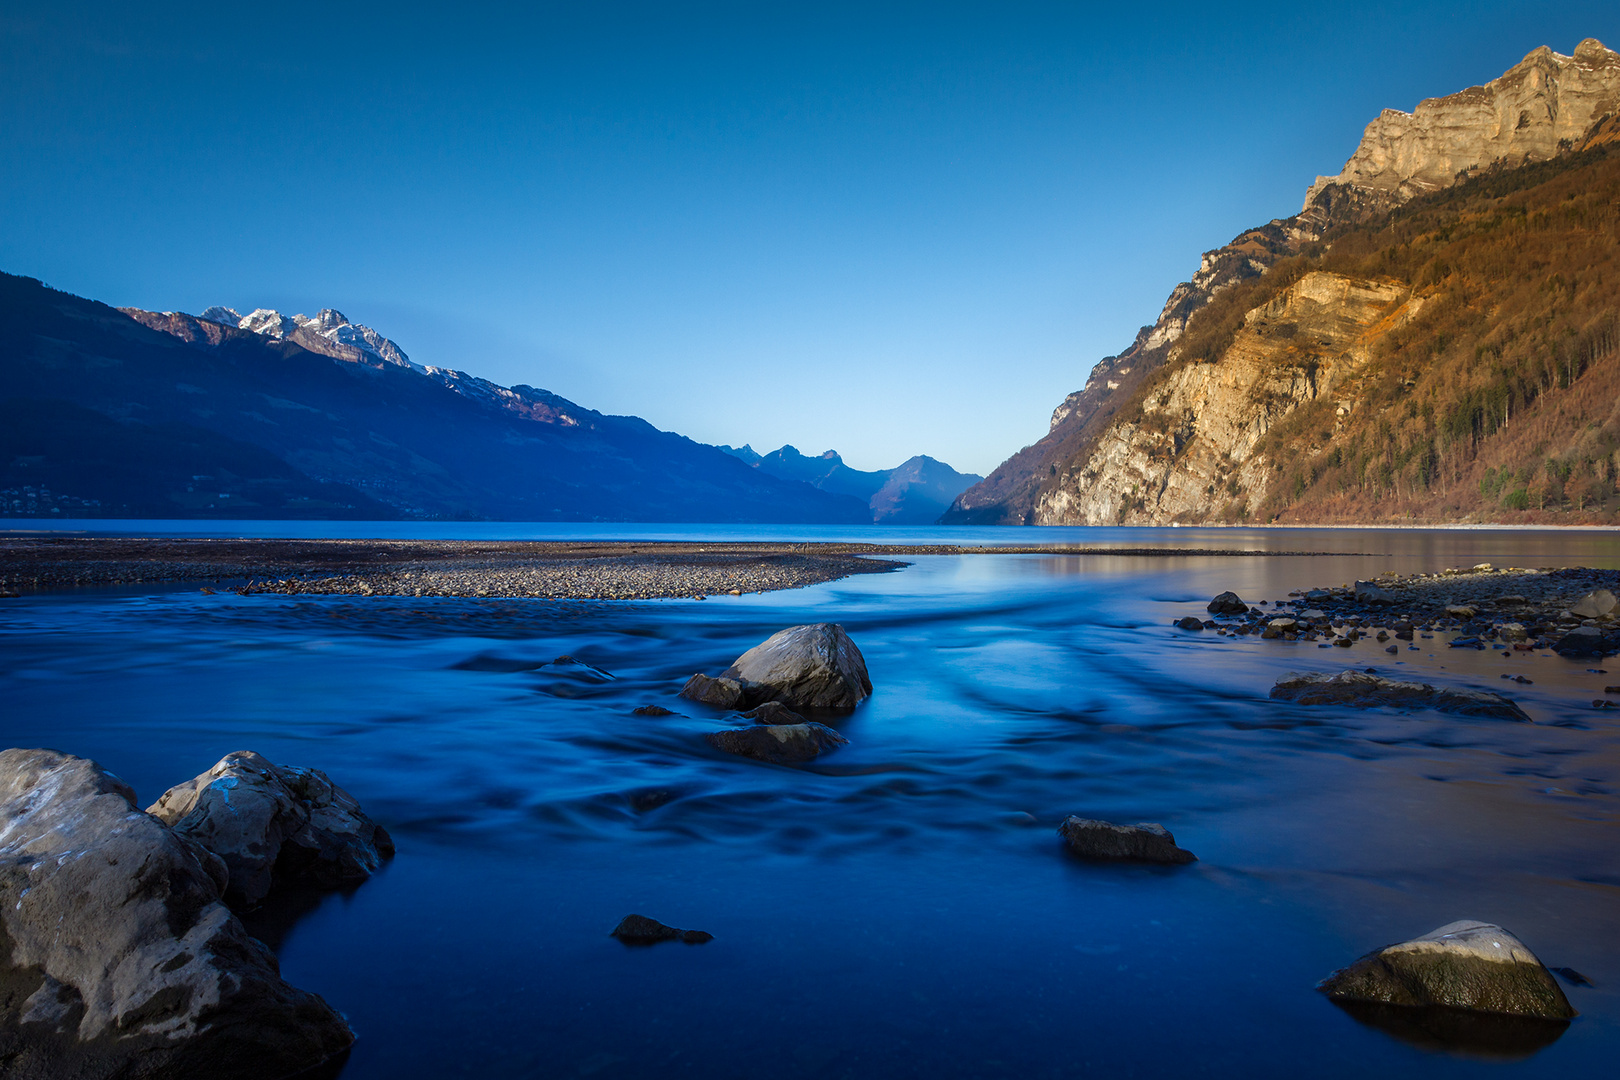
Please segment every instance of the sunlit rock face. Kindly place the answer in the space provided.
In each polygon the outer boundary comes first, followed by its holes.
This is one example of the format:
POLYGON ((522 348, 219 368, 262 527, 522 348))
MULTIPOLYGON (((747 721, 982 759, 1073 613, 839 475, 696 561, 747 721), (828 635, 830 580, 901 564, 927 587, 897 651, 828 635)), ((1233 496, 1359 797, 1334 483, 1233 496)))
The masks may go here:
POLYGON ((1307 275, 1274 300, 1251 311, 1218 362, 1188 364, 1177 369, 1143 403, 1140 414, 1120 418, 1104 431, 1092 455, 1059 475, 1058 483, 1040 495, 1035 512, 1040 524, 1146 524, 1198 519, 1239 490, 1260 499, 1273 477, 1269 462, 1253 450, 1272 425, 1303 403, 1337 392, 1368 361, 1373 343, 1408 321, 1423 306, 1401 283, 1352 279, 1324 271, 1307 275))
POLYGON ((1462 176, 1500 162, 1512 164, 1549 159, 1584 138, 1596 122, 1620 109, 1620 56, 1594 39, 1585 39, 1571 56, 1564 56, 1543 45, 1495 80, 1447 96, 1422 101, 1411 114, 1388 108, 1368 125, 1359 147, 1336 177, 1320 177, 1307 195, 1306 208, 1326 186, 1338 184, 1393 193, 1403 200, 1445 187, 1462 176))

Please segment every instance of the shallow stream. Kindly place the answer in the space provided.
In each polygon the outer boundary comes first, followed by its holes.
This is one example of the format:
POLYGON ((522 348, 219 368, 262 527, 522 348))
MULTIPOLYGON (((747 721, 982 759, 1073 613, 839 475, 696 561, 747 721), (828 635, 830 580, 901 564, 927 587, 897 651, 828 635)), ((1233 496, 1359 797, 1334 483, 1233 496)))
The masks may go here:
MULTIPOLYGON (((0 601, 0 746, 50 746, 99 760, 149 800, 238 748, 324 769, 395 835, 399 857, 350 894, 287 898, 249 919, 278 948, 285 977, 343 1010, 360 1036, 343 1079, 459 1076, 924 1077, 1513 1075, 1604 1076, 1620 1056, 1620 717, 1591 708, 1620 669, 1547 655, 1447 649, 1441 634, 1393 657, 1369 640, 1348 650, 1173 630, 1169 624, 1227 588, 1252 601, 1381 573, 1474 564, 1620 566, 1615 534, 1475 531, 1000 530, 1009 541, 1348 551, 1365 556, 1240 558, 999 555, 914 557, 906 569, 777 594, 639 603, 303 598, 178 589, 100 589, 0 601), (1552 965, 1575 967, 1596 985, 1565 988, 1581 1016, 1551 1046, 1508 1058, 1415 1044, 1353 1019, 1312 989, 1320 978, 1371 949, 1464 917, 1502 923, 1552 965), (778 628, 814 620, 843 623, 863 651, 877 691, 852 717, 829 719, 851 742, 807 768, 772 767, 711 751, 701 736, 729 721, 675 696, 691 672, 715 672, 778 628), (1509 693, 1537 723, 1286 705, 1266 697, 1281 674, 1350 666, 1509 693), (1085 864, 1067 857, 1054 829, 1066 815, 1164 823, 1201 861, 1173 869, 1085 864), (716 935, 707 945, 627 949, 607 934, 630 911, 716 935), (546 663, 566 653, 611 676, 546 663), (656 703, 685 715, 639 718, 631 710, 656 703)), ((740 540, 739 531, 658 526, 658 534, 740 540)), ((970 543, 961 530, 935 530, 926 539, 970 543)))

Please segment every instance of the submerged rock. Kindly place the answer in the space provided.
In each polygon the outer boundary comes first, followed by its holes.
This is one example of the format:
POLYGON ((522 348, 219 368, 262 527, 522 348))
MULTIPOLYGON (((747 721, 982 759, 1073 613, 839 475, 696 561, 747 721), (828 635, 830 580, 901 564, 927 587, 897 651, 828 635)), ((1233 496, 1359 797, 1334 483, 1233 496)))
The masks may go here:
POLYGON ((248 908, 264 900, 276 878, 300 878, 328 888, 365 880, 395 851, 390 835, 365 815, 356 800, 317 769, 276 765, 255 752, 243 751, 228 755, 207 772, 164 793, 146 812, 173 828, 176 834, 218 857, 229 871, 223 898, 234 907, 248 908))
POLYGON ((721 708, 746 708, 773 701, 791 708, 852 710, 873 691, 862 653, 839 624, 822 623, 789 627, 744 653, 717 678, 694 674, 680 693, 684 697, 721 708))
POLYGON ((688 944, 701 944, 713 940, 713 934, 698 930, 684 930, 669 926, 651 918, 637 914, 631 914, 622 919, 610 935, 629 945, 649 945, 668 940, 680 940, 688 944))
POLYGON ((287 1076, 320 1064, 345 1051, 354 1039, 347 1025, 322 999, 283 982, 273 953, 249 934, 221 900, 218 885, 186 841, 160 821, 137 810, 133 790, 92 761, 48 750, 11 749, 0 754, 0 939, 9 954, 0 965, 0 1072, 19 1080, 55 1078, 141 1080, 239 1080, 287 1076))
POLYGON ((795 764, 811 760, 828 750, 847 744, 848 740, 832 729, 818 723, 806 722, 797 724, 763 725, 708 733, 705 738, 710 745, 725 752, 774 764, 795 764))
POLYGON ((657 705, 639 706, 632 711, 632 714, 637 716, 652 717, 664 717, 678 715, 672 710, 657 705))
POLYGON ((1072 853, 1085 858, 1115 861, 1138 861, 1165 864, 1183 864, 1197 861, 1195 854, 1177 846, 1169 830, 1157 823, 1140 823, 1133 825, 1121 825, 1099 820, 1070 816, 1057 829, 1072 853))
POLYGON ((751 720, 758 724, 769 725, 793 725, 806 723, 805 718, 778 702, 768 702, 741 714, 743 718, 751 720))
POLYGON ((1331 676, 1325 673, 1292 674, 1277 681, 1270 693, 1271 698, 1306 705, 1342 705, 1360 708, 1388 707, 1432 709, 1447 713, 1531 722, 1530 717, 1514 702, 1493 692, 1464 688, 1439 688, 1426 684, 1398 681, 1362 672, 1350 670, 1331 676))
POLYGON ((1230 591, 1225 591, 1213 598, 1206 607, 1209 612, 1217 614, 1243 614, 1247 613, 1249 605, 1234 592, 1230 591))
POLYGON ((1445 1006, 1449 1008, 1565 1022, 1576 1014, 1553 976, 1521 941, 1498 925, 1469 920, 1450 923, 1420 937, 1372 952, 1324 979, 1317 988, 1334 999, 1413 1007, 1445 1006))

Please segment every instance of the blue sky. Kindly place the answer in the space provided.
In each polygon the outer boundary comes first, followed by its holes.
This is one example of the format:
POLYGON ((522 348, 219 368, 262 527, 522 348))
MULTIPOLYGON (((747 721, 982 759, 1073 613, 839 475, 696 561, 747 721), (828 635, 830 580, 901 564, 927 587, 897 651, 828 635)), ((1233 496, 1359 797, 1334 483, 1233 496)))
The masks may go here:
POLYGON ((1620 9, 1611 3, 1298 5, 864 4, 531 4, 467 9, 446 5, 113 5, 8 1, 0 13, 0 268, 113 304, 196 312, 213 303, 310 312, 329 305, 394 337, 415 360, 543 387, 605 412, 630 413, 707 442, 840 450, 858 468, 889 467, 918 452, 982 473, 1044 432, 1050 411, 1100 357, 1121 350, 1207 251, 1249 226, 1295 212, 1313 177, 1337 171, 1375 114, 1491 79, 1541 43, 1567 53, 1586 35, 1620 45, 1620 9))

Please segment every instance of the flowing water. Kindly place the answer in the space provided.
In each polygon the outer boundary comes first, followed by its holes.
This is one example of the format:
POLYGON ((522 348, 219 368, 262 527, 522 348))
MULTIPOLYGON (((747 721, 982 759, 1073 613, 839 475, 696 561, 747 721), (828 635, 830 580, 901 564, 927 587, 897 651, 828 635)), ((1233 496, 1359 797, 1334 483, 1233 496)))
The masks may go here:
MULTIPOLYGON (((0 745, 51 746, 101 761, 150 799, 238 748, 324 769, 393 832, 400 854, 380 875, 346 894, 286 897, 248 919, 279 950, 284 976, 345 1012, 359 1036, 343 1079, 455 1076, 927 1077, 1513 1075, 1609 1075, 1620 1045, 1620 719, 1590 706, 1620 674, 1553 655, 1446 649, 1441 634, 1393 657, 1368 640, 1348 650, 1174 631, 1168 624, 1227 588, 1252 601, 1380 573, 1471 564, 1620 566, 1616 534, 1514 531, 954 530, 799 530, 804 539, 1044 542, 1358 552, 1336 557, 1126 557, 1007 555, 913 557, 904 570, 767 595, 634 603, 203 595, 194 588, 97 589, 0 601, 0 745), (1344 1013, 1312 988, 1320 978, 1369 950, 1463 917, 1505 924, 1551 965, 1575 967, 1596 985, 1567 991, 1582 1015, 1550 1046, 1504 1055, 1403 1040, 1344 1013), (851 742, 803 769, 766 766, 709 750, 701 735, 734 721, 675 696, 692 671, 716 672, 778 628, 810 621, 842 622, 864 652, 877 692, 850 717, 829 719, 851 742), (1280 674, 1352 666, 1513 693, 1535 725, 1441 715, 1291 706, 1266 697, 1280 674), (1067 856, 1054 829, 1066 815, 1164 823, 1201 861, 1178 868, 1084 864, 1067 856), (607 934, 630 911, 716 935, 710 944, 625 948, 607 934), (632 709, 656 703, 685 715, 640 718, 632 709), (591 665, 548 665, 563 653, 591 665)), ((583 526, 575 535, 741 539, 785 530, 583 526)), ((478 535, 569 535, 486 525, 478 535)), ((459 535, 434 524, 395 535, 459 535)))

